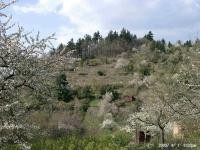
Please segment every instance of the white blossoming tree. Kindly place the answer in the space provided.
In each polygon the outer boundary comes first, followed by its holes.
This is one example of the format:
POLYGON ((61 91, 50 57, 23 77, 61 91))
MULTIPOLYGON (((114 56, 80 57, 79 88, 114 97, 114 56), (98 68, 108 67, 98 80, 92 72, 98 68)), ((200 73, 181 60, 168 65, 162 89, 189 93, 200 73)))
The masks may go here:
POLYGON ((110 102, 111 102, 113 98, 113 94, 108 92, 106 92, 106 93, 103 97, 103 98, 100 103, 99 114, 97 115, 101 116, 105 115, 103 114, 109 113, 110 108, 111 110, 111 106, 110 102))
POLYGON ((158 131, 160 132, 160 142, 163 143, 165 142, 165 131, 168 126, 170 122, 177 118, 176 113, 172 110, 168 104, 169 102, 170 97, 168 93, 168 86, 157 80, 157 82, 156 82, 150 86, 149 87, 148 89, 144 91, 139 94, 142 101, 143 102, 141 107, 139 111, 132 114, 128 120, 130 126, 136 130, 138 128, 142 130, 150 131, 154 133, 158 131))
POLYGON ((182 63, 178 66, 179 68, 174 75, 166 74, 161 76, 157 78, 154 82, 148 83, 148 89, 144 91, 139 93, 139 96, 143 102, 143 104, 140 111, 132 114, 129 120, 130 124, 134 126, 134 128, 139 125, 144 128, 151 129, 159 129, 161 134, 161 142, 165 142, 164 136, 166 130, 170 122, 177 121, 183 121, 187 118, 193 119, 191 118, 199 119, 200 117, 200 84, 200 55, 199 51, 195 50, 194 47, 188 51, 184 51, 185 55, 183 57, 182 63))
POLYGON ((3 12, 5 8, 15 1, 8 3, 0 2, 0 56, 0 149, 4 148, 9 144, 21 144, 25 148, 29 148, 24 146, 31 135, 32 127, 27 123, 25 118, 28 113, 23 100, 24 95, 30 94, 36 96, 38 100, 41 100, 41 102, 45 102, 51 98, 51 94, 48 81, 52 79, 53 71, 54 66, 57 61, 54 56, 48 57, 45 53, 50 47, 50 41, 54 36, 39 40, 39 33, 35 38, 28 36, 31 34, 25 34, 23 28, 14 25, 10 25, 10 17, 7 17, 3 12))
MULTIPOLYGON (((183 65, 180 72, 178 73, 176 78, 176 82, 173 83, 173 88, 171 91, 172 99, 171 97, 170 107, 175 111, 181 115, 184 116, 195 117, 199 119, 200 111, 200 67, 200 63, 198 62, 193 59, 188 63, 183 65)), ((200 54, 196 54, 196 58, 198 55, 200 54)))

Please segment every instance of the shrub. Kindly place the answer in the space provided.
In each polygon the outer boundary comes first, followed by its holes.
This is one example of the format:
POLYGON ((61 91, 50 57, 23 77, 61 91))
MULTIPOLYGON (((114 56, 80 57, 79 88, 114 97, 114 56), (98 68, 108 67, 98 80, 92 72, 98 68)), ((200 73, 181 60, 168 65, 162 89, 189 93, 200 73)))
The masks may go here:
POLYGON ((82 100, 81 105, 79 109, 79 111, 83 112, 87 112, 88 109, 90 105, 89 103, 91 102, 87 99, 83 99, 85 100, 82 100))
POLYGON ((94 98, 95 97, 93 91, 92 87, 90 86, 86 86, 84 87, 78 87, 76 90, 76 94, 77 98, 82 99, 89 99, 90 100, 94 98))
POLYGON ((117 90, 117 87, 113 86, 115 85, 111 85, 107 84, 109 85, 105 85, 101 87, 100 92, 101 95, 105 95, 107 92, 112 93, 113 97, 113 100, 119 99, 120 95, 117 90))
POLYGON ((149 61, 154 63, 158 63, 161 58, 161 53, 159 51, 155 50, 155 51, 151 53, 148 55, 149 61))
POLYGON ((170 55, 168 59, 168 62, 170 62, 175 65, 176 65, 182 61, 183 61, 183 54, 181 52, 177 51, 175 53, 170 55))
POLYGON ((60 101, 56 103, 53 103, 52 108, 53 111, 61 111, 70 110, 74 110, 74 101, 66 103, 61 101, 60 101))
POLYGON ((127 146, 132 139, 132 135, 124 132, 119 132, 115 134, 114 135, 114 139, 113 137, 114 144, 115 142, 118 146, 119 145, 123 147, 127 146))
POLYGON ((116 137, 111 136, 113 135, 104 135, 106 136, 90 137, 85 137, 71 136, 60 138, 52 139, 48 138, 40 139, 36 141, 32 144, 32 150, 52 150, 56 149, 61 150, 65 149, 70 150, 76 150, 74 149, 81 150, 121 150, 128 149, 124 147, 130 142, 130 139, 125 136, 124 140, 123 137, 118 135, 116 135, 116 137))
POLYGON ((152 41, 150 45, 150 49, 153 51, 157 49, 161 52, 165 53, 166 52, 165 45, 165 41, 163 38, 162 40, 154 41, 152 41))
POLYGON ((133 74, 134 72, 134 67, 132 63, 129 63, 129 64, 123 67, 125 72, 129 74, 133 74))
POLYGON ((99 101, 100 100, 96 99, 90 102, 90 107, 98 107, 99 101))
POLYGON ((57 96, 58 100, 59 100, 63 101, 68 102, 73 98, 73 94, 72 90, 69 85, 68 80, 67 82, 66 75, 63 73, 61 73, 57 78, 56 82, 57 86, 56 92, 57 90, 57 96))
POLYGON ((97 70, 97 74, 100 76, 105 76, 106 75, 104 71, 99 70, 98 72, 97 70))
POLYGON ((151 70, 150 66, 141 66, 139 70, 142 75, 147 76, 151 75, 151 70))
POLYGON ((90 101, 94 99, 95 97, 93 90, 91 86, 86 86, 84 87, 79 87, 75 90, 77 91, 75 92, 78 99, 83 99, 79 102, 81 102, 81 105, 79 109, 81 112, 87 112, 90 102, 90 101))
POLYGON ((102 122, 102 126, 100 126, 104 129, 108 129, 107 130, 113 131, 117 126, 116 122, 113 121, 113 119, 107 119, 102 122))

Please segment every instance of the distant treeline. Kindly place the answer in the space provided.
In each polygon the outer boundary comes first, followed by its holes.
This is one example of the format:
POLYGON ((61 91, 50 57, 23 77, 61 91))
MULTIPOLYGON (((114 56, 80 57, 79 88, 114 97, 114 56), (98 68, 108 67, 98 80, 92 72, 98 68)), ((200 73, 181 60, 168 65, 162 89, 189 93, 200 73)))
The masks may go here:
MULTIPOLYGON (((147 46, 152 50, 158 49, 162 52, 166 52, 166 47, 170 47, 169 48, 173 46, 171 42, 166 43, 165 39, 159 40, 154 40, 154 34, 150 30, 144 37, 140 38, 139 39, 136 35, 131 33, 130 31, 123 28, 120 32, 114 31, 111 30, 107 35, 107 36, 103 38, 99 31, 95 32, 92 36, 87 34, 82 38, 80 38, 75 42, 72 37, 72 39, 66 44, 60 44, 57 49, 55 49, 49 53, 52 55, 57 54, 63 55, 70 51, 74 50, 73 55, 73 57, 88 58, 93 58, 99 56, 110 56, 112 57, 123 52, 134 51, 134 50, 139 48, 143 45, 147 46)), ((192 41, 190 40, 186 41, 183 45, 188 47, 192 46, 192 41)), ((180 40, 178 44, 181 44, 180 40)))

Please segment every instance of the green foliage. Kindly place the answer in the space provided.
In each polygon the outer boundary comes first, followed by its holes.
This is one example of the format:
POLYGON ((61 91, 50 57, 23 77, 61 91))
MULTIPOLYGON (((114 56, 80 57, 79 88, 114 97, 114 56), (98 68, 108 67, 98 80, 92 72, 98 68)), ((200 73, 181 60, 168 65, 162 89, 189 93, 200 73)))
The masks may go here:
MULTIPOLYGON (((155 143, 156 144, 129 144, 132 140, 132 136, 129 134, 121 132, 117 133, 112 134, 114 135, 102 135, 94 137, 85 137, 71 136, 53 139, 49 138, 45 138, 34 141, 31 148, 33 150, 55 150, 53 149, 60 150, 160 150, 163 148, 159 148, 159 145, 155 143)), ((19 150, 18 148, 13 146, 8 149, 10 150, 19 150)), ((181 146, 178 148, 173 148, 179 150, 180 149, 184 150, 188 148, 182 148, 181 146)))
POLYGON ((60 52, 63 50, 65 49, 63 48, 65 48, 63 44, 61 43, 58 47, 56 51, 57 52, 59 53, 60 52))
POLYGON ((128 74, 133 74, 134 72, 134 65, 131 63, 129 63, 129 64, 123 67, 124 71, 128 74))
POLYGON ((90 35, 86 34, 84 37, 85 41, 88 43, 92 41, 92 37, 90 35))
POLYGON ((99 76, 105 76, 106 75, 105 72, 106 71, 98 70, 97 73, 99 76))
POLYGON ((123 28, 120 33, 120 35, 119 35, 121 39, 123 39, 127 42, 129 43, 132 42, 133 38, 133 35, 130 33, 131 32, 123 28))
POLYGON ((99 106, 98 103, 99 105, 99 100, 97 99, 94 100, 90 102, 90 107, 98 107, 99 106))
POLYGON ((154 37, 152 32, 150 31, 149 30, 148 35, 147 33, 144 37, 150 41, 151 41, 155 40, 152 38, 154 37))
POLYGON ((34 150, 77 150, 122 150, 127 149, 124 147, 128 145, 128 144, 131 140, 131 136, 123 133, 124 134, 120 133, 114 136, 110 135, 95 137, 85 137, 69 136, 64 138, 50 139, 48 138, 40 139, 34 142, 31 149, 34 150))
POLYGON ((138 145, 136 144, 132 144, 126 147, 128 148, 126 149, 131 150, 162 150, 162 148, 159 148, 158 144, 142 144, 138 145))
POLYGON ((87 111, 90 106, 90 100, 88 99, 85 99, 81 100, 81 105, 79 109, 80 112, 87 112, 87 111))
POLYGON ((152 41, 150 44, 150 50, 154 51, 156 48, 156 41, 152 41))
POLYGON ((151 70, 150 66, 141 66, 139 69, 140 73, 145 76, 147 76, 151 75, 151 70))
POLYGON ((101 95, 105 95, 107 91, 108 92, 112 92, 113 96, 113 100, 115 100, 119 99, 120 95, 118 91, 117 90, 118 86, 117 88, 116 86, 107 84, 108 85, 103 85, 100 90, 100 93, 101 95))
POLYGON ((175 52, 169 56, 168 61, 168 62, 173 64, 176 65, 181 62, 183 61, 183 55, 181 51, 177 51, 175 52))
POLYGON ((20 146, 18 145, 10 145, 5 149, 8 150, 21 150, 20 146))
POLYGON ((56 127, 52 127, 52 128, 48 130, 48 133, 49 137, 53 138, 57 138, 66 136, 66 135, 70 134, 70 131, 66 129, 63 128, 59 129, 56 127))
POLYGON ((108 34, 106 38, 106 40, 111 42, 118 39, 119 37, 118 33, 115 31, 113 33, 112 29, 108 34))
POLYGON ((75 44, 73 38, 67 43, 67 48, 70 50, 74 50, 75 48, 75 44))
POLYGON ((137 99, 134 104, 134 108, 132 108, 132 111, 139 111, 142 105, 142 101, 138 99, 137 99))
POLYGON ((90 105, 90 101, 94 99, 95 97, 94 92, 91 86, 87 86, 83 87, 78 87, 75 92, 75 96, 76 95, 78 99, 81 99, 81 105, 79 109, 81 112, 87 112, 88 109, 90 105))
POLYGON ((165 45, 165 41, 163 38, 162 40, 154 41, 151 42, 150 47, 151 50, 156 50, 157 48, 160 52, 164 52, 165 53, 166 52, 165 45))
POLYGON ((77 56, 82 58, 82 48, 84 40, 80 38, 77 40, 77 44, 76 42, 75 47, 77 51, 77 56))
POLYGON ((156 48, 162 52, 166 53, 164 52, 166 52, 165 45, 165 40, 163 38, 161 41, 157 41, 156 44, 156 48))
POLYGON ((117 132, 119 133, 115 133, 113 137, 113 142, 117 144, 118 145, 122 146, 123 147, 127 146, 132 139, 132 135, 124 132, 117 132))
POLYGON ((157 63, 160 61, 161 57, 161 53, 158 51, 153 51, 149 56, 148 58, 150 62, 157 63))
POLYGON ((168 47, 171 48, 173 46, 171 42, 168 42, 168 47))
POLYGON ((94 43, 98 43, 99 41, 102 37, 99 31, 98 31, 93 34, 93 38, 92 39, 94 43))
POLYGON ((57 78, 56 82, 57 86, 56 92, 57 90, 57 96, 58 100, 64 101, 66 102, 70 102, 68 101, 72 100, 73 96, 73 94, 72 90, 69 85, 68 80, 67 82, 66 75, 63 73, 61 73, 57 78))
POLYGON ((192 47, 192 41, 191 40, 187 40, 184 44, 185 47, 192 47))
POLYGON ((79 87, 77 88, 75 93, 76 93, 77 98, 82 99, 89 99, 90 100, 94 98, 95 97, 94 94, 93 90, 91 86, 87 86, 83 87, 79 87))
POLYGON ((116 31, 112 31, 112 29, 104 39, 98 31, 93 34, 93 36, 89 35, 86 34, 83 38, 79 38, 75 44, 74 45, 73 39, 69 41, 66 48, 68 49, 72 49, 72 48, 77 50, 76 55, 78 57, 85 58, 87 59, 92 57, 101 56, 116 56, 116 55, 121 53, 122 52, 131 50, 133 47, 137 47, 141 45, 142 44, 141 40, 137 39, 137 36, 132 34, 130 31, 123 28, 119 33, 116 31))

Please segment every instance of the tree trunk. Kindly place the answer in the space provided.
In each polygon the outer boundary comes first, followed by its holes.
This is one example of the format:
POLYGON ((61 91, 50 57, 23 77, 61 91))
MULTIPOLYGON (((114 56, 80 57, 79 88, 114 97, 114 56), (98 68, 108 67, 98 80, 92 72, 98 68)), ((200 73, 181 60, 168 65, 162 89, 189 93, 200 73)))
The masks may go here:
POLYGON ((164 129, 165 128, 160 128, 160 141, 163 145, 165 142, 165 133, 163 132, 165 132, 164 129))
POLYGON ((135 131, 136 136, 135 134, 135 140, 136 144, 139 144, 139 138, 138 133, 138 129, 136 127, 136 133, 135 131))

